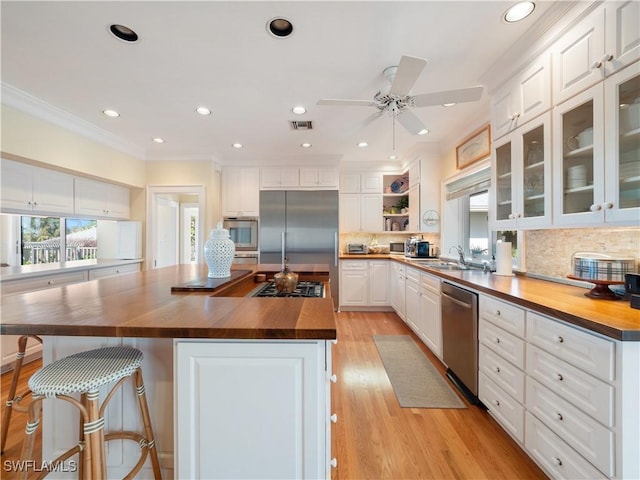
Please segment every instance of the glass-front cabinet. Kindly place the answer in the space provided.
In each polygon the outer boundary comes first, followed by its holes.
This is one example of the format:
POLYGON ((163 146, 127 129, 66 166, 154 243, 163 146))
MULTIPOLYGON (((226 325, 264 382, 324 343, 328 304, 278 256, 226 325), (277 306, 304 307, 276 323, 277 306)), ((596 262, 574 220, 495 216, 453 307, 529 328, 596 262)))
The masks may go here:
POLYGON ((556 107, 554 117, 554 223, 559 225, 598 224, 605 222, 637 222, 640 214, 640 113, 636 104, 640 104, 640 65, 636 63, 556 107))
POLYGON ((548 226, 551 222, 551 169, 550 154, 551 148, 550 125, 551 117, 549 112, 517 129, 510 134, 495 142, 493 157, 495 164, 492 170, 494 190, 494 203, 492 215, 492 228, 499 229, 530 228, 548 226))

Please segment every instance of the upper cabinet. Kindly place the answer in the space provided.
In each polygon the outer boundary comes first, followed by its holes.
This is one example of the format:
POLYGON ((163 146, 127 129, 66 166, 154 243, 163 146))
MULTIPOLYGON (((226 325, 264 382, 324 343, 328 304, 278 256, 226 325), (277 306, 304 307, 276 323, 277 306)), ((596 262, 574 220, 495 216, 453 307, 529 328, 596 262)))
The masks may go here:
POLYGON ((636 1, 626 1, 624 2, 607 2, 580 22, 558 41, 553 48, 554 68, 553 102, 559 104, 640 58, 640 4, 636 1))
POLYGON ((557 107, 554 116, 554 175, 555 221, 558 225, 599 224, 603 222, 636 222, 640 215, 640 65, 636 63, 610 77, 603 83, 594 86, 557 107))
POLYGON ((261 168, 260 189, 315 189, 334 190, 338 189, 338 175, 336 167, 277 167, 261 168))
POLYGON ((523 126, 495 142, 493 146, 494 169, 492 167, 492 184, 494 188, 494 206, 491 210, 493 228, 501 230, 550 226, 551 222, 551 115, 548 111, 546 114, 523 126))
POLYGON ((381 194, 383 191, 382 183, 383 184, 382 174, 378 172, 367 172, 363 173, 349 172, 343 172, 340 177, 340 189, 341 193, 376 193, 381 194))
POLYGON ((16 213, 61 214, 74 213, 74 181, 72 176, 58 172, 8 160, 2 159, 2 181, 1 204, 3 212, 16 213))
POLYGON ((75 214, 94 218, 127 219, 130 217, 130 193, 128 188, 102 182, 81 178, 74 178, 75 192, 75 214))
POLYGON ((516 76, 495 93, 492 100, 492 132, 495 139, 499 138, 543 113, 551 108, 551 60, 550 53, 545 53, 520 74, 516 76))
POLYGON ((259 217, 259 212, 260 170, 256 167, 224 167, 222 171, 222 215, 225 217, 259 217))

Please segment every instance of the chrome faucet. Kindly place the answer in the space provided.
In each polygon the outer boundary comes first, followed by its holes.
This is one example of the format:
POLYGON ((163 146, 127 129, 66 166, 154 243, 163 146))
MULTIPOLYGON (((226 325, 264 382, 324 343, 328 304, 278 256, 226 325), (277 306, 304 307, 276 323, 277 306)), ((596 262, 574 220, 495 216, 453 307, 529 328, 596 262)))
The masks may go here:
POLYGON ((459 245, 455 246, 453 246, 449 248, 449 253, 451 253, 452 249, 456 249, 459 256, 458 264, 460 268, 466 266, 466 262, 464 256, 464 252, 463 248, 459 245))

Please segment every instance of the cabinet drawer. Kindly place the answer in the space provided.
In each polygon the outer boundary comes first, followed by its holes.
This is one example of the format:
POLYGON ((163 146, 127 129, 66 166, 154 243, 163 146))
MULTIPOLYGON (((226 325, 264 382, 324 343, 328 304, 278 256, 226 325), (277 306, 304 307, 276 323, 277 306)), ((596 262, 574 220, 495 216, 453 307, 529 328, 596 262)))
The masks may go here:
POLYGON ((602 423, 608 427, 613 426, 613 403, 614 387, 566 363, 534 346, 530 345, 527 349, 527 373, 567 401, 602 423))
POLYGON ((480 296, 479 310, 480 316, 500 327, 508 332, 521 337, 525 337, 525 314, 524 310, 509 304, 484 295, 480 296))
POLYGON ((343 270, 348 270, 352 271, 354 270, 361 271, 365 271, 369 268, 366 260, 342 260, 340 265, 343 270))
POLYGON ((496 420, 516 439, 520 442, 524 442, 524 407, 517 402, 507 394, 484 374, 480 371, 479 376, 479 398, 487 407, 496 420))
POLYGON ((614 342, 583 332, 559 322, 529 311, 527 318, 527 340, 573 365, 606 381, 612 381, 615 377, 614 361, 615 346, 614 342))
POLYGON ((564 479, 605 479, 606 477, 581 456, 572 449, 542 423, 531 414, 526 412, 526 427, 525 448, 529 453, 553 478, 564 479))
POLYGON ((525 348, 525 341, 497 327, 483 318, 479 320, 479 340, 494 351, 512 363, 517 367, 524 370, 525 348))
POLYGON ((614 475, 614 434, 605 427, 534 380, 529 379, 527 385, 527 395, 526 405, 527 409, 601 471, 610 476, 614 475))
POLYGON ((418 283, 420 282, 420 271, 414 268, 407 268, 406 271, 406 278, 415 282, 418 283))
POLYGON ((483 344, 479 344, 479 370, 519 402, 524 404, 525 392, 525 373, 492 351, 483 344))
POLYGON ((44 289, 51 288, 77 283, 83 282, 87 280, 87 271, 81 271, 35 277, 24 279, 2 282, 2 294, 15 294, 44 289))
POLYGON ((127 264, 109 267, 98 268, 89 270, 89 280, 91 280, 115 276, 122 274, 138 272, 140 271, 140 264, 137 263, 133 264, 127 264))
POLYGON ((421 290, 430 292, 439 296, 440 294, 440 280, 432 275, 421 273, 421 290))

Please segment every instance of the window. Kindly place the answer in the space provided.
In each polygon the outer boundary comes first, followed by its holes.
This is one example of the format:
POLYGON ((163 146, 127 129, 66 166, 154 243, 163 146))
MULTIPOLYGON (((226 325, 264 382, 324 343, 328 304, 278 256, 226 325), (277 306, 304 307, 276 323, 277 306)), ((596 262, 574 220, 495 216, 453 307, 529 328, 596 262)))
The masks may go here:
POLYGON ((95 259, 97 252, 97 221, 93 220, 53 217, 19 216, 20 238, 20 249, 21 265, 43 264, 90 259, 95 259))

